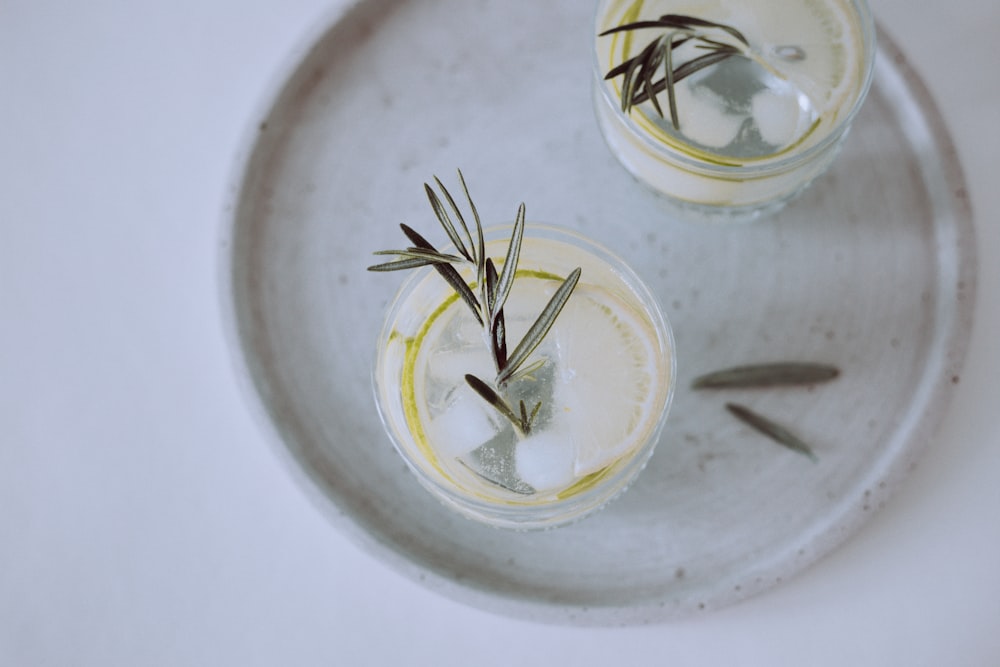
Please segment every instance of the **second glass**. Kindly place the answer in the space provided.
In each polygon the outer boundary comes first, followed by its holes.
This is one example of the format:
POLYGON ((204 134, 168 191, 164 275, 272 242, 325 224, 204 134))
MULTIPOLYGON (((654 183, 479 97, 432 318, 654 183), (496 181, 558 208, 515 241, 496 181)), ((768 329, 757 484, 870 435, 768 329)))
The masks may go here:
POLYGON ((717 0, 709 3, 692 0, 600 0, 595 19, 594 102, 599 125, 612 153, 637 180, 669 200, 688 218, 748 221, 779 210, 830 166, 870 88, 876 50, 874 25, 866 0, 717 0))

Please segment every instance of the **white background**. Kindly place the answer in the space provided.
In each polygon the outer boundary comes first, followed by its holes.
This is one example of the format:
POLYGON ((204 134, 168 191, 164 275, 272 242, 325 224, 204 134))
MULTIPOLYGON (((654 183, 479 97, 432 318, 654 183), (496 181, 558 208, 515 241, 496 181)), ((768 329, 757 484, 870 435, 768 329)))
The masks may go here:
POLYGON ((234 374, 220 313, 218 245, 237 152, 262 99, 322 25, 336 16, 344 0, 164 0, 58 3, 51 0, 0 0, 0 666, 87 665, 641 665, 1000 665, 1000 336, 1000 224, 999 5, 991 0, 872 0, 873 10, 925 79, 953 134, 972 196, 980 262, 978 307, 968 360, 955 401, 937 438, 900 493, 847 545, 778 588, 734 607, 693 619, 644 627, 584 629, 523 623, 462 606, 404 578, 339 533, 301 487, 251 412, 234 374))

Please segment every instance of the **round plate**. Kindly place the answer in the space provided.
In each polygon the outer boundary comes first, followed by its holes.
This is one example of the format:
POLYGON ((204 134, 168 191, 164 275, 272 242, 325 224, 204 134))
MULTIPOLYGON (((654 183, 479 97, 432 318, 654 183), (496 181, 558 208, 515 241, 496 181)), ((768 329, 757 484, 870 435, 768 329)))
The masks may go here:
POLYGON ((975 275, 971 217, 955 153, 926 91, 892 43, 882 35, 875 84, 838 161, 809 191, 775 218, 743 226, 699 225, 675 220, 611 158, 593 118, 590 93, 591 10, 575 0, 528 3, 370 0, 339 16, 282 81, 246 148, 227 232, 223 286, 241 373, 291 459, 342 526, 375 554, 437 591, 495 612, 548 622, 606 624, 647 622, 719 607, 783 581, 841 543, 884 503, 933 434, 953 392, 969 332, 975 275), (436 175, 455 190, 460 167, 486 223, 510 222, 522 200, 530 219, 575 227, 624 255, 658 295, 676 330, 679 387, 667 427, 652 461, 629 492, 593 518, 551 532, 519 533, 482 527, 439 505, 409 474, 381 427, 371 392, 370 369, 382 315, 402 276, 365 272, 375 250, 401 245, 400 221, 444 242, 421 186, 436 175), (825 361, 841 367, 841 378, 814 388, 699 392, 687 389, 693 376, 730 365, 787 359, 825 361), (784 448, 736 421, 723 407, 738 401, 785 424, 813 446, 818 462, 784 448))

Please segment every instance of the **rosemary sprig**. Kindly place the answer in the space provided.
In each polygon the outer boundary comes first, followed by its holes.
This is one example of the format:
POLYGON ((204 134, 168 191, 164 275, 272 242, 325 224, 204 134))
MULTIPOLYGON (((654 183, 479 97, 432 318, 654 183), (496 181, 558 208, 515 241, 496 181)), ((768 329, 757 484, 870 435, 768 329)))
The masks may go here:
POLYGON ((709 373, 698 377, 691 382, 692 389, 724 389, 817 384, 835 379, 841 373, 837 367, 827 364, 808 362, 775 362, 769 363, 737 366, 709 373))
POLYGON ((609 70, 605 76, 606 81, 621 75, 621 112, 628 114, 633 107, 649 100, 659 115, 665 116, 656 96, 666 90, 670 118, 675 131, 680 129, 676 100, 675 85, 694 73, 735 56, 749 57, 750 43, 739 30, 727 25, 690 16, 667 13, 657 19, 626 23, 602 32, 599 37, 621 32, 645 29, 665 30, 636 55, 609 70), (674 51, 689 42, 695 48, 706 52, 678 65, 674 64, 674 51), (662 67, 664 77, 656 79, 656 72, 662 67))
MULTIPOLYGON (((490 349, 496 370, 494 385, 501 391, 515 378, 537 369, 544 359, 525 366, 525 362, 545 337, 574 290, 581 274, 581 268, 574 269, 561 284, 527 332, 508 357, 506 336, 506 326, 503 309, 515 281, 525 225, 525 204, 519 204, 502 269, 498 272, 492 259, 487 257, 482 222, 460 169, 458 176, 473 217, 475 237, 451 194, 439 179, 434 179, 441 196, 425 183, 425 192, 436 217, 456 249, 456 254, 441 252, 416 231, 404 224, 399 225, 413 246, 402 249, 378 251, 374 255, 391 255, 398 259, 369 266, 367 270, 381 272, 432 266, 457 293, 486 331, 490 349), (455 265, 474 264, 479 296, 462 277, 455 265)), ((496 389, 472 374, 465 376, 466 382, 482 397, 524 434, 530 432, 531 423, 541 407, 540 403, 529 412, 522 400, 517 411, 511 408, 496 389)))
POLYGON ((742 405, 728 402, 725 407, 732 414, 746 424, 780 444, 792 450, 805 455, 816 463, 818 459, 809 446, 785 427, 772 420, 757 413, 742 405))

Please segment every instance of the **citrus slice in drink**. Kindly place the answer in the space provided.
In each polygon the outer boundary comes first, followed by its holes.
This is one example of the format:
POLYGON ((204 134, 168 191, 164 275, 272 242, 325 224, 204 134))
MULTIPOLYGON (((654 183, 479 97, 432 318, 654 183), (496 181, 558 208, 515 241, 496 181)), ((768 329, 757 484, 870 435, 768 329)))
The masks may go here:
POLYGON ((554 429, 566 428, 576 450, 575 473, 579 477, 601 470, 640 446, 656 427, 669 385, 670 362, 647 315, 608 291, 590 286, 580 286, 561 314, 555 334, 559 357, 553 398, 556 411, 554 429))

